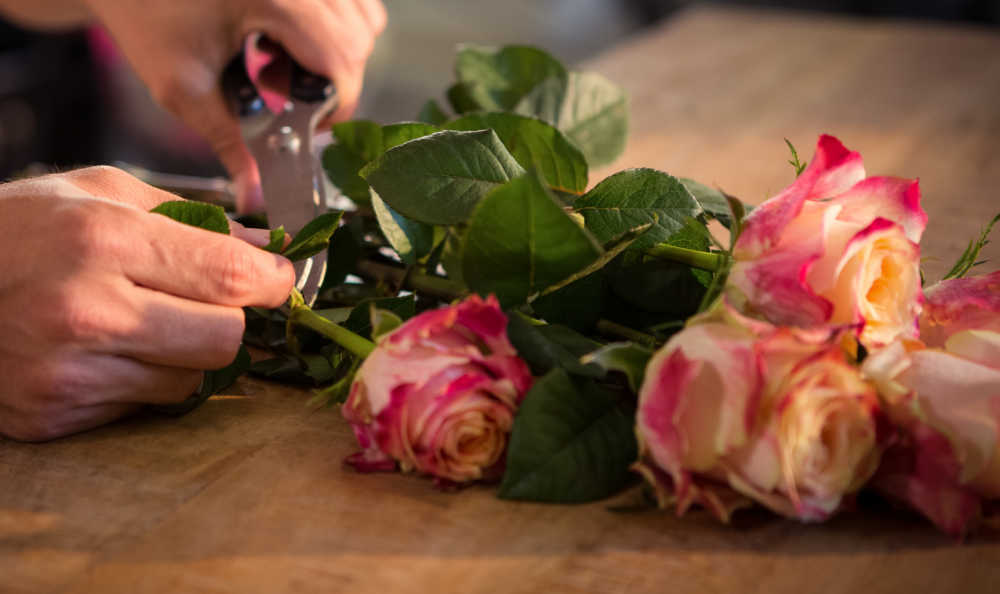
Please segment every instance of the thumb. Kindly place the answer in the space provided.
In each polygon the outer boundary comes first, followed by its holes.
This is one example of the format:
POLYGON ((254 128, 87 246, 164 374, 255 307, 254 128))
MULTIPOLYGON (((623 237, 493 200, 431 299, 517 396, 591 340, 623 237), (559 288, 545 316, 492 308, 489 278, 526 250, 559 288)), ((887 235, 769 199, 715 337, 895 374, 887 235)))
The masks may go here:
POLYGON ((236 191, 236 208, 239 213, 259 212, 265 209, 259 171, 255 159, 243 141, 238 122, 228 109, 221 93, 215 93, 201 101, 188 103, 184 108, 191 109, 197 108, 197 113, 178 114, 196 129, 210 145, 230 175, 236 191))

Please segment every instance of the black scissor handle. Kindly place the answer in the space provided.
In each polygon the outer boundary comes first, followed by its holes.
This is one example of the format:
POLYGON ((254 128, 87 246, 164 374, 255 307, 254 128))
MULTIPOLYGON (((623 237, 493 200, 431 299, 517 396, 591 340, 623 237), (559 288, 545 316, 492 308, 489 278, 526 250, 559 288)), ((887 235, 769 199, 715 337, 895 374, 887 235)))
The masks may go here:
POLYGON ((265 104, 256 87, 248 75, 245 64, 245 55, 242 51, 230 61, 223 73, 221 82, 224 96, 229 104, 231 112, 241 118, 255 115, 266 109, 265 104))
POLYGON ((336 92, 333 83, 328 78, 308 71, 292 59, 290 92, 289 96, 294 99, 308 103, 319 103, 327 101, 336 92))

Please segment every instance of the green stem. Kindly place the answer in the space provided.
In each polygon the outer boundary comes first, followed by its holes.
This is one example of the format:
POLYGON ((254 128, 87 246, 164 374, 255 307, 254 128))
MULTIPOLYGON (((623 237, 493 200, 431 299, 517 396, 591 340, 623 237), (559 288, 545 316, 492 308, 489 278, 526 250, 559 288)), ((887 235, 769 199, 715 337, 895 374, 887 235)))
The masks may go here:
POLYGON ((725 264, 725 255, 683 248, 666 244, 659 244, 649 249, 644 253, 655 257, 685 264, 692 267, 714 272, 720 270, 725 264))
POLYGON ((597 331, 602 334, 613 337, 623 338, 639 344, 653 348, 659 347, 660 342, 657 338, 651 335, 617 323, 604 319, 599 319, 596 325, 597 331))
POLYGON ((357 266, 357 271, 362 276, 379 281, 389 282, 397 285, 402 284, 408 289, 426 294, 446 300, 454 299, 465 294, 466 290, 461 284, 452 280, 438 276, 422 273, 412 269, 408 275, 406 270, 401 268, 368 260, 361 260, 357 266))
POLYGON ((307 327, 321 334, 357 356, 363 358, 370 354, 375 347, 373 342, 319 315, 307 306, 303 305, 293 305, 289 317, 290 323, 307 327))

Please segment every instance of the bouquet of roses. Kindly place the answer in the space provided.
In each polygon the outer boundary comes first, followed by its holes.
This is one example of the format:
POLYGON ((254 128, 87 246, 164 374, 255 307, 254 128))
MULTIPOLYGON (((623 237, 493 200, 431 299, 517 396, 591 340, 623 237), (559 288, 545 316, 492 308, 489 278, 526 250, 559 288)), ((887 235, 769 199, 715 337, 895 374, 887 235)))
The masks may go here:
MULTIPOLYGON (((944 281, 923 288, 919 244, 926 222, 917 181, 866 175, 861 157, 832 136, 822 136, 807 167, 792 150, 797 177, 789 187, 753 210, 720 190, 650 169, 622 170, 588 189, 588 165, 610 163, 625 146, 626 98, 621 89, 598 75, 570 71, 540 49, 468 47, 458 53, 455 84, 446 91, 452 116, 434 100, 427 103, 417 121, 384 126, 364 120, 337 124, 323 162, 332 182, 351 203, 348 212, 323 215, 285 247, 283 230, 275 230, 271 249, 299 259, 328 248, 330 267, 317 306, 310 307, 295 293, 281 311, 248 310, 247 343, 268 349, 274 356, 250 365, 245 356, 212 378, 203 398, 245 369, 271 379, 317 385, 316 402, 339 405, 361 448, 346 461, 360 471, 408 471, 433 477, 439 485, 495 483, 502 498, 580 503, 610 496, 644 477, 660 505, 682 513, 696 503, 726 522, 734 510, 755 503, 804 522, 827 519, 866 487, 912 507, 951 534, 970 530, 987 501, 1000 495, 1000 273, 968 277, 990 230, 974 241, 944 281), (728 242, 719 242, 707 226, 715 220, 728 230, 728 242)), ((161 209, 192 223, 190 202, 161 209)))

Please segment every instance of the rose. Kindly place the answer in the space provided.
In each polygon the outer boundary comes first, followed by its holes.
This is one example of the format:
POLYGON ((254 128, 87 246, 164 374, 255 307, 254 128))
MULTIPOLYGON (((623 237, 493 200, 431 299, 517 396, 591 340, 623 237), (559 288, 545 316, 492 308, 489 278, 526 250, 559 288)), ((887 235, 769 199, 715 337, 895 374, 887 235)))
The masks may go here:
POLYGON ((363 450, 346 461, 361 471, 394 469, 397 463, 403 471, 417 470, 447 481, 462 482, 494 477, 502 471, 504 454, 515 411, 533 381, 528 367, 517 355, 506 334, 507 319, 493 296, 484 301, 475 295, 456 305, 422 313, 380 339, 376 348, 361 365, 342 410, 363 450))
POLYGON ((733 510, 753 499, 780 514, 809 521, 823 520, 836 511, 845 496, 859 489, 877 468, 883 437, 877 429, 878 407, 875 391, 846 360, 839 343, 844 330, 811 330, 780 328, 745 318, 722 303, 713 313, 699 318, 673 338, 650 360, 639 396, 637 427, 641 456, 635 468, 656 487, 662 506, 673 500, 680 515, 694 502, 705 506, 725 522, 733 510))
POLYGON ((734 263, 725 288, 728 298, 741 310, 780 325, 815 326, 825 324, 856 324, 861 342, 871 348, 891 342, 897 336, 915 336, 920 303, 919 240, 928 220, 920 205, 919 185, 916 181, 885 177, 866 177, 859 153, 848 151, 835 137, 821 136, 813 160, 792 185, 754 210, 746 219, 744 229, 733 249, 734 263))
POLYGON ((872 353, 863 363, 863 372, 877 384, 887 414, 900 431, 900 441, 887 452, 887 461, 872 484, 880 491, 917 509, 947 533, 959 535, 969 530, 980 514, 982 499, 1000 498, 1000 310, 1000 271, 986 276, 945 281, 927 289, 925 308, 920 320, 921 336, 927 342, 901 341, 872 353))

